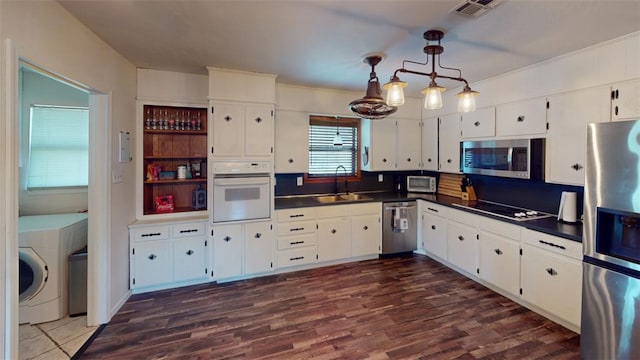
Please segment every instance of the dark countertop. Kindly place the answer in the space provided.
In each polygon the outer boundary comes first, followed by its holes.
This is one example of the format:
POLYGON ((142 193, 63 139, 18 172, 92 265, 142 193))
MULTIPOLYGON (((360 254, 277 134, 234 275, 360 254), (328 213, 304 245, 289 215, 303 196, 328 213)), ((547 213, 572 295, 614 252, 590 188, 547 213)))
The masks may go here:
POLYGON ((372 198, 370 200, 343 201, 331 203, 321 203, 314 199, 314 195, 304 196, 280 197, 276 197, 275 202, 275 210, 292 208, 347 204, 354 203, 379 202, 406 201, 420 199, 429 201, 461 210, 507 222, 519 225, 529 229, 568 239, 577 242, 582 242, 582 223, 578 222, 574 224, 566 223, 559 221, 554 217, 533 220, 521 221, 510 220, 500 217, 482 213, 453 204, 464 205, 468 203, 459 198, 449 196, 433 194, 407 193, 389 192, 362 192, 372 198))

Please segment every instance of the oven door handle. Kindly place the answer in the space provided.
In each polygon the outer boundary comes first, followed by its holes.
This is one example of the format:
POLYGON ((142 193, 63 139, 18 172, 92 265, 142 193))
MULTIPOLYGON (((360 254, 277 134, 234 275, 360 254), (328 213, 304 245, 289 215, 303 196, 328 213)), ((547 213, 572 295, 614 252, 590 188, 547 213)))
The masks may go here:
POLYGON ((261 177, 257 178, 255 177, 251 178, 237 177, 235 178, 214 178, 214 185, 219 186, 235 186, 258 185, 269 185, 269 177, 261 177))

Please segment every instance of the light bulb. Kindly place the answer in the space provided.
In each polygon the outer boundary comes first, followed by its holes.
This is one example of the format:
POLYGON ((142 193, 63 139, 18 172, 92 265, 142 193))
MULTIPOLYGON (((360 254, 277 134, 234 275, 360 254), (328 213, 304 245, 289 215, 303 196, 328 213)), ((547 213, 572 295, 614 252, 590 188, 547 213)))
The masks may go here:
POLYGON ((459 99, 458 108, 458 112, 471 112, 476 110, 475 96, 477 96, 478 92, 471 90, 467 85, 462 91, 456 95, 459 99))
POLYGON ((442 99, 441 92, 445 90, 444 88, 433 84, 422 90, 423 95, 425 93, 424 108, 429 109, 438 109, 442 108, 443 102, 442 104, 442 99))
POLYGON ((405 103, 403 88, 407 86, 407 83, 400 80, 394 76, 391 80, 382 87, 387 90, 387 98, 386 103, 390 106, 399 106, 405 103))

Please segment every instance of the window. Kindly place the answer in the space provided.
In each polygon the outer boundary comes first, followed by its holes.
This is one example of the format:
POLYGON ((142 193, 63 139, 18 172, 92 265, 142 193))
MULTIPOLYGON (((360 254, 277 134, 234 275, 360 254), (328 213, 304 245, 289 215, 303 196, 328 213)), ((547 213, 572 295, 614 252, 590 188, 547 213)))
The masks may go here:
MULTIPOLYGON (((348 176, 352 179, 359 179, 360 175, 359 167, 360 121, 356 118, 331 117, 317 116, 311 116, 309 130, 309 163, 308 178, 312 180, 329 177, 333 180, 336 173, 336 169, 341 165, 345 168, 348 176), (338 133, 342 143, 341 147, 334 145, 334 139, 338 133)), ((343 175, 342 169, 340 169, 338 174, 343 175)))
POLYGON ((43 188, 84 187, 88 185, 88 108, 82 107, 68 107, 37 105, 32 105, 30 114, 29 158, 27 176, 27 189, 43 188))

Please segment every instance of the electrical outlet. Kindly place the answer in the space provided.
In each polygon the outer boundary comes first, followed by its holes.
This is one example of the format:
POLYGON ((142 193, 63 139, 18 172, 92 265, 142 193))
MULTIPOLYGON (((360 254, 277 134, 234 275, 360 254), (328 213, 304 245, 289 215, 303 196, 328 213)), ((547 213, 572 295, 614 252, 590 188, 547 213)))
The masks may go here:
POLYGON ((114 184, 123 182, 123 170, 119 167, 115 167, 117 168, 112 169, 112 183, 114 184))
POLYGON ((302 186, 303 184, 303 178, 304 177, 301 176, 297 177, 296 182, 297 186, 302 186))
POLYGON ((378 182, 383 182, 383 174, 378 174, 378 182))

